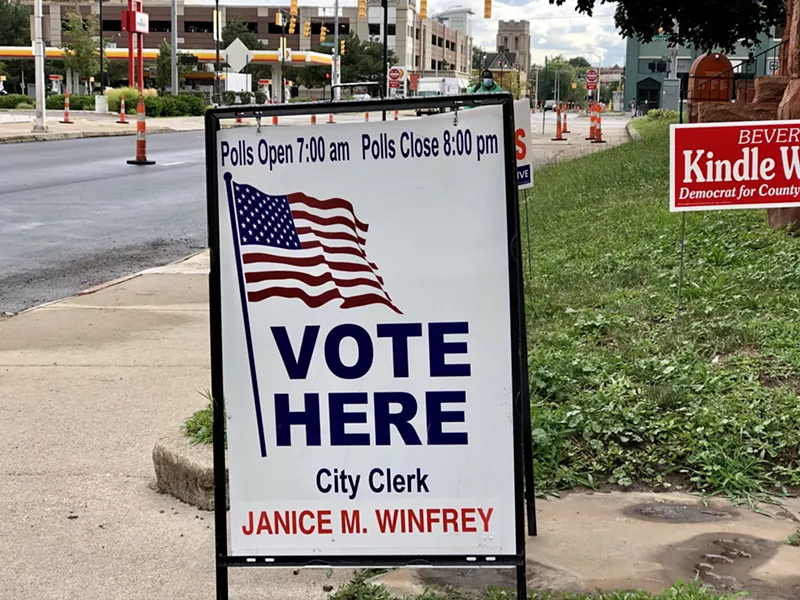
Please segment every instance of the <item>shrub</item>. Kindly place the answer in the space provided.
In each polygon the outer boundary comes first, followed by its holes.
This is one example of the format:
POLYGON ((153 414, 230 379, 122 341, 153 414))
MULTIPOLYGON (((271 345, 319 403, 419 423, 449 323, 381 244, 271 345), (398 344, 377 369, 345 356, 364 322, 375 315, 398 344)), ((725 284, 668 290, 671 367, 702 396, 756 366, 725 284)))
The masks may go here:
POLYGON ((222 99, 224 104, 229 106, 235 104, 236 98, 236 93, 232 91, 223 91, 222 94, 222 99))
POLYGON ((243 104, 251 104, 253 100, 253 96, 252 92, 246 91, 242 91, 238 93, 240 99, 243 104))
POLYGON ((673 110, 665 109, 652 109, 648 111, 647 115, 651 120, 664 119, 670 120, 674 120, 678 118, 678 112, 673 110))
POLYGON ((18 104, 17 104, 15 108, 17 109, 24 110, 34 109, 35 107, 34 105, 28 102, 22 102, 18 104))
POLYGON ((204 111, 204 107, 202 99, 190 94, 180 94, 176 96, 169 95, 165 96, 153 96, 145 97, 145 108, 147 116, 154 117, 195 116, 201 116, 204 111))
MULTIPOLYGON (((123 88, 108 89, 103 93, 108 97, 109 109, 112 112, 119 112, 120 108, 120 98, 124 93, 126 104, 126 113, 135 114, 137 110, 138 98, 138 92, 137 88, 125 87, 123 88)), ((145 98, 152 97, 157 95, 157 90, 153 89, 146 89, 142 91, 145 98)))
POLYGON ((265 104, 267 96, 264 92, 263 92, 258 91, 254 93, 255 104, 265 104))
POLYGON ((33 100, 29 96, 21 94, 9 94, 7 95, 0 95, 0 109, 11 109, 15 108, 18 104, 23 103, 29 103, 33 100))
MULTIPOLYGON (((90 95, 77 95, 70 94, 70 110, 94 110, 94 96, 90 95)), ((65 96, 62 94, 58 94, 47 97, 45 104, 47 109, 56 111, 64 109, 64 102, 65 96)))

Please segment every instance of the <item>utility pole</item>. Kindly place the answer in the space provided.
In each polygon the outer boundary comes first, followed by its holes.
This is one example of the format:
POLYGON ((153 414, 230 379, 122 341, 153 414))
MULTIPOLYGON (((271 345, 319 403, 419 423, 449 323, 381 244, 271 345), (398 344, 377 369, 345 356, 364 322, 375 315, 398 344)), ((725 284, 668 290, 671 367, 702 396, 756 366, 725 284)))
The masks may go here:
MULTIPOLYGON (((339 5, 338 0, 334 0, 334 45, 333 52, 332 75, 332 85, 336 86, 339 82, 340 73, 339 56, 339 5)), ((338 101, 340 98, 340 87, 334 87, 334 100, 338 101)))
POLYGON ((220 41, 221 37, 219 7, 219 0, 215 0, 213 32, 214 37, 216 54, 215 59, 214 94, 214 103, 218 105, 220 104, 220 84, 219 80, 220 62, 220 41))
POLYGON ((177 34, 177 0, 172 0, 171 31, 171 45, 172 49, 171 66, 171 83, 172 95, 177 95, 179 83, 178 79, 177 52, 178 37, 177 34))
POLYGON ((99 0, 99 46, 100 64, 99 71, 100 89, 101 97, 104 93, 104 40, 103 17, 103 0, 99 0))
MULTIPOLYGON (((383 42, 383 84, 381 87, 381 96, 384 97, 384 92, 388 87, 388 0, 382 0, 383 16, 383 28, 382 32, 383 42)), ((386 121, 386 112, 383 110, 383 120, 386 121)))
POLYGON ((34 9, 34 18, 35 72, 36 120, 33 128, 33 132, 47 132, 46 120, 45 97, 44 64, 44 47, 42 30, 43 24, 43 15, 42 0, 35 0, 34 9))

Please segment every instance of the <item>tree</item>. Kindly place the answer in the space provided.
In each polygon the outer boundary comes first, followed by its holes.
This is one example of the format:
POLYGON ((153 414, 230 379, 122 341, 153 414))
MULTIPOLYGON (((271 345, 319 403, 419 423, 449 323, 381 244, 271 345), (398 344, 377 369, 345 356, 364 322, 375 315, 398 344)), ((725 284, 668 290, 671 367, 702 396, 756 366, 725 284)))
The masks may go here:
POLYGON ((474 70, 481 70, 484 65, 484 56, 486 52, 482 47, 472 46, 472 63, 471 68, 474 70))
MULTIPOLYGON (((171 76, 171 62, 173 53, 171 45, 165 39, 159 48, 159 55, 156 64, 156 87, 163 92, 166 88, 171 87, 172 83, 171 76)), ((178 88, 184 82, 187 74, 193 70, 193 66, 182 64, 180 60, 181 53, 178 53, 178 88)))
MULTIPOLYGON (((287 79, 298 83, 308 88, 320 88, 326 85, 329 81, 325 75, 330 73, 330 68, 322 66, 305 66, 303 67, 287 67, 285 77, 287 79)), ((311 51, 326 54, 330 54, 330 48, 319 45, 311 48, 311 51)), ((342 60, 347 57, 350 50, 348 46, 342 60)))
MULTIPOLYGON (((29 46, 31 42, 30 27, 30 12, 29 8, 21 4, 18 0, 13 3, 9 0, 0 0, 0 46, 29 46)), ((29 82, 34 81, 34 67, 32 61, 12 61, 5 66, 5 73, 8 79, 4 88, 9 92, 23 91, 20 84, 23 79, 29 82)))
MULTIPOLYGON (((342 83, 365 81, 376 82, 381 81, 383 74, 383 44, 376 40, 361 41, 356 34, 351 33, 346 39, 346 52, 342 59, 342 83)), ((399 61, 397 56, 391 48, 388 52, 388 61, 390 66, 396 65, 399 61)))
POLYGON ((247 22, 239 15, 234 15, 226 24, 222 31, 222 38, 221 45, 223 49, 228 47, 236 38, 240 39, 249 50, 259 50, 263 49, 263 45, 258 39, 257 34, 249 29, 247 22))
POLYGON ((587 69, 592 67, 591 63, 587 59, 583 57, 575 57, 569 59, 568 63, 572 66, 578 69, 587 69))
MULTIPOLYGON (((644 42, 650 42, 656 34, 663 33, 670 44, 692 44, 703 50, 719 49, 724 52, 731 52, 738 43, 748 46, 758 45, 760 35, 767 33, 771 27, 785 23, 785 0, 683 0, 608 0, 616 3, 615 22, 622 36, 636 37, 644 42), (678 32, 673 19, 677 20, 678 32)), ((560 6, 574 1, 578 12, 592 15, 596 5, 604 4, 607 0, 548 0, 552 4, 560 6)))
POLYGON ((95 38, 99 35, 99 23, 96 15, 91 14, 84 19, 78 11, 74 10, 68 14, 65 24, 65 36, 67 40, 63 45, 66 51, 64 60, 65 66, 81 76, 92 77, 99 72, 99 44, 95 38))
POLYGON ((583 82, 578 77, 578 72, 584 72, 583 68, 575 68, 564 56, 558 56, 548 58, 546 67, 542 68, 539 74, 539 98, 543 100, 559 98, 561 102, 582 103, 586 102, 587 92, 583 82), (558 78, 558 94, 554 87, 558 78))
POLYGON ((612 99, 613 91, 611 87, 606 85, 600 85, 600 101, 606 104, 610 104, 612 99))

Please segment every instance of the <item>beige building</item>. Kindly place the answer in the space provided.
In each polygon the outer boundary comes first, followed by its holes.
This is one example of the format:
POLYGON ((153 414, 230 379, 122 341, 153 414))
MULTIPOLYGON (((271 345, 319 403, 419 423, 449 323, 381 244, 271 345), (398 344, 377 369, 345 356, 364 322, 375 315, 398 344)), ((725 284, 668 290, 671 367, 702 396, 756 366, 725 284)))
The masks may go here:
MULTIPOLYGON (((389 0, 388 19, 388 45, 399 57, 399 65, 423 76, 456 74, 469 75, 471 66, 471 12, 467 9, 451 9, 423 21, 419 17, 415 0, 389 0)), ((220 0, 220 18, 223 26, 234 14, 240 16, 268 50, 278 48, 283 29, 275 24, 275 16, 279 9, 288 11, 289 3, 269 5, 253 0, 220 0)), ((215 48, 212 37, 214 0, 177 0, 178 48, 207 49, 215 48)), ((332 8, 305 6, 300 2, 297 31, 292 35, 287 35, 287 45, 293 49, 308 49, 319 44, 319 33, 323 23, 328 31, 327 42, 333 42, 335 16, 332 8), (303 24, 308 18, 312 20, 312 34, 310 38, 303 37, 303 24)), ((363 40, 373 38, 382 41, 383 11, 378 1, 370 0, 366 19, 358 19, 355 6, 340 8, 339 33, 345 35, 353 31, 363 40)), ((45 22, 44 35, 47 46, 62 45, 62 24, 70 10, 77 8, 84 15, 98 12, 98 1, 67 1, 63 2, 45 2, 44 7, 45 22)), ((150 18, 150 33, 145 36, 145 48, 156 48, 171 36, 171 0, 147 0, 144 7, 150 18)), ((104 36, 112 47, 127 48, 127 33, 122 31, 121 11, 127 8, 127 0, 104 0, 103 23, 104 36)), ((22 0, 32 7, 33 0, 22 0)))

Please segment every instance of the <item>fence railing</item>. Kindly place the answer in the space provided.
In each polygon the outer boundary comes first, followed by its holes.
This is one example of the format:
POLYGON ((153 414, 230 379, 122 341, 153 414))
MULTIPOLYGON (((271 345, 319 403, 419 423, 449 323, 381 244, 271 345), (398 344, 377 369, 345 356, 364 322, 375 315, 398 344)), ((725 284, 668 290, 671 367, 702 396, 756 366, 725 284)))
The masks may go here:
POLYGON ((755 78, 759 71, 759 66, 763 64, 763 73, 772 74, 777 70, 772 63, 778 63, 780 49, 786 42, 785 40, 758 53, 752 55, 725 71, 711 77, 689 79, 688 89, 681 89, 681 123, 685 120, 684 110, 688 108, 688 122, 697 122, 699 104, 709 102, 751 102, 755 95, 755 78))

